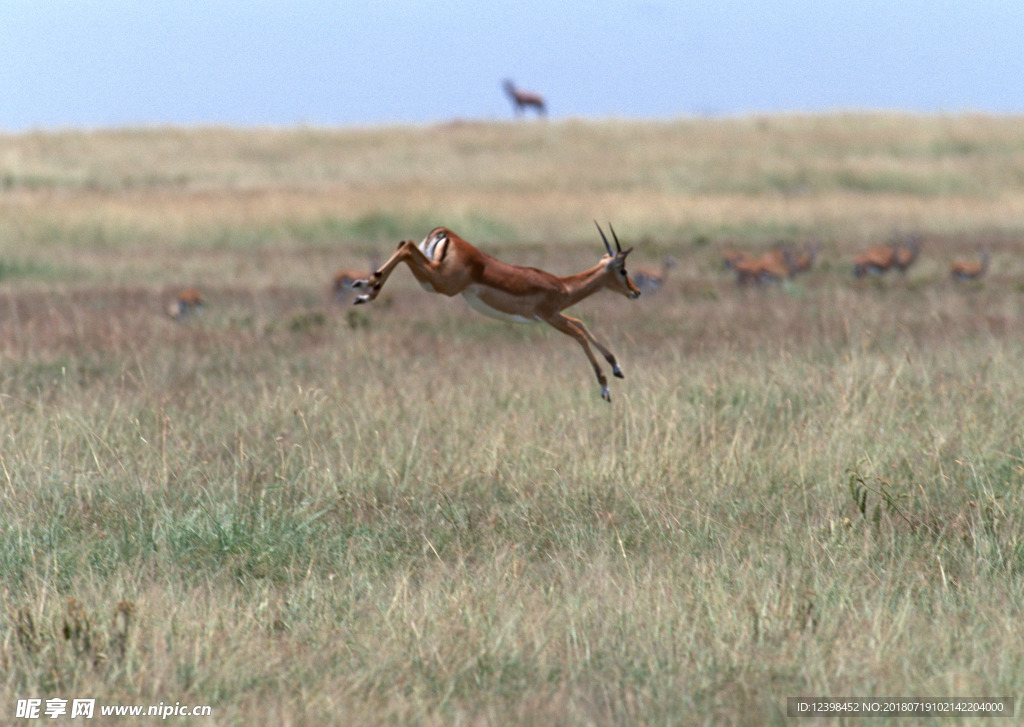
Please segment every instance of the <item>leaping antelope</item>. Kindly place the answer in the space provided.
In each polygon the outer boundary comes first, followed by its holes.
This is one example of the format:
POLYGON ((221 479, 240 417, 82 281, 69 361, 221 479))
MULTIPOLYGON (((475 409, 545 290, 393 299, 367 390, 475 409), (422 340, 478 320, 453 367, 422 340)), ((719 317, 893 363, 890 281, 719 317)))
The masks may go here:
POLYGON ((181 291, 169 305, 167 309, 168 315, 176 320, 181 321, 193 313, 197 312, 202 309, 204 302, 200 291, 194 288, 188 288, 181 291))
POLYGON ((503 81, 503 87, 505 91, 509 96, 513 104, 516 116, 522 115, 526 108, 531 107, 535 108, 540 116, 546 116, 546 108, 544 98, 539 94, 535 92, 518 89, 512 80, 507 79, 503 81))
POLYGON ((615 251, 598 225, 607 253, 595 266, 575 275, 557 276, 542 270, 505 263, 482 252, 447 228, 435 228, 417 245, 410 240, 400 243, 396 252, 368 279, 356 282, 356 287, 367 287, 368 292, 355 298, 354 304, 363 304, 375 299, 399 263, 405 263, 424 289, 450 296, 461 294, 469 305, 479 313, 502 320, 516 322, 544 322, 576 340, 584 350, 601 386, 601 397, 607 401, 611 400, 607 379, 591 349, 592 343, 612 367, 613 374, 619 378, 625 378, 613 354, 595 338, 580 320, 564 315, 562 311, 605 288, 634 300, 642 294, 626 272, 625 260, 633 248, 623 251, 614 230, 610 228, 616 245, 615 251))
POLYGON ((979 279, 986 274, 990 260, 990 254, 988 249, 983 249, 981 259, 979 262, 959 260, 954 261, 951 265, 951 276, 954 280, 963 281, 979 279))

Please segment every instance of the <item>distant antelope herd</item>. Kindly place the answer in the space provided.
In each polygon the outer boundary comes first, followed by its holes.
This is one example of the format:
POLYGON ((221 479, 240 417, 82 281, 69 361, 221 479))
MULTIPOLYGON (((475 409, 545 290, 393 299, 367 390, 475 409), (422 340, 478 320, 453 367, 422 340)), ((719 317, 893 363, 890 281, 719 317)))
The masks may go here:
MULTIPOLYGON (((740 251, 729 251, 723 255, 723 262, 726 268, 734 273, 739 285, 757 284, 780 281, 808 271, 813 267, 819 248, 818 243, 813 243, 803 252, 795 252, 786 245, 756 256, 740 251)), ((859 279, 869 275, 880 276, 891 270, 897 271, 903 276, 918 261, 922 247, 922 239, 919 234, 895 237, 889 244, 874 246, 854 256, 852 272, 855 278, 859 279)), ((982 250, 979 261, 956 260, 951 263, 950 270, 951 278, 956 281, 978 280, 987 273, 990 262, 990 254, 987 248, 982 250)))
POLYGON ((785 278, 792 278, 801 273, 807 272, 812 268, 818 252, 818 243, 813 243, 804 250, 798 253, 787 246, 782 246, 756 257, 741 251, 729 251, 722 257, 725 267, 735 273, 737 284, 742 285, 757 284, 780 281, 785 278))

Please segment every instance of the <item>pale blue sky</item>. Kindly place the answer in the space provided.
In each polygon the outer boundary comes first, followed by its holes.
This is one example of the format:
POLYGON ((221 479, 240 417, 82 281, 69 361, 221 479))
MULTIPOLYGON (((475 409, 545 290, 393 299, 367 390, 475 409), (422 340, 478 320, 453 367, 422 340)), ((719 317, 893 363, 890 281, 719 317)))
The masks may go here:
POLYGON ((511 107, 499 88, 505 76, 546 95, 552 117, 669 118, 688 115, 883 109, 928 112, 1024 112, 1024 8, 1018 0, 785 0, 754 2, 731 0, 583 0, 318 2, 314 0, 1 0, 0 5, 0 129, 169 124, 355 125, 511 117, 511 107))

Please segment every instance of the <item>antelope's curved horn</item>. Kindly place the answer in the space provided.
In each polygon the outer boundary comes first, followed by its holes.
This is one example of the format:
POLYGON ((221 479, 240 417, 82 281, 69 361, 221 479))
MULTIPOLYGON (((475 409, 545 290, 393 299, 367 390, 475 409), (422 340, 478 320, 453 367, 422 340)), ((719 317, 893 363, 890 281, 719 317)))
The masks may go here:
POLYGON ((600 227, 598 223, 594 220, 596 226, 604 242, 607 251, 609 255, 614 255, 610 244, 602 229, 600 227))
POLYGON ((609 227, 615 241, 618 252, 621 253, 622 249, 616 234, 613 227, 609 221, 609 227))

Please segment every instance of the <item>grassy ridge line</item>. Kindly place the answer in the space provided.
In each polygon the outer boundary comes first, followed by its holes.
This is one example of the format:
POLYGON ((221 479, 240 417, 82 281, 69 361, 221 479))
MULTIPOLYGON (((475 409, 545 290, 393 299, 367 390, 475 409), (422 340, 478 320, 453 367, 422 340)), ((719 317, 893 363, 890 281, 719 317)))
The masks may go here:
POLYGON ((654 261, 668 252, 684 260, 679 277, 708 276, 725 246, 765 247, 778 240, 813 235, 823 238, 822 268, 847 270, 850 258, 865 246, 888 238, 895 231, 917 230, 942 238, 940 246, 930 242, 923 261, 975 255, 981 243, 993 248, 998 268, 1016 274, 1003 250, 1019 247, 1024 207, 1024 121, 1016 117, 877 115, 683 119, 675 122, 558 122, 539 124, 459 124, 371 129, 164 129, 8 134, 0 158, 0 279, 10 285, 60 282, 158 286, 198 283, 208 288, 307 287, 336 265, 362 265, 403 239, 418 238, 438 224, 448 225, 473 242, 513 261, 572 273, 596 242, 591 220, 612 220, 627 240, 640 246, 636 261, 654 261))
POLYGON ((1019 230, 1024 197, 1024 122, 1018 117, 871 115, 679 120, 675 122, 556 122, 540 124, 473 124, 328 130, 150 129, 8 135, 2 163, 4 223, 13 239, 38 244, 98 242, 117 247, 139 244, 195 248, 224 243, 242 248, 262 244, 332 244, 339 234, 363 243, 384 241, 444 222, 489 240, 530 242, 587 238, 592 217, 614 218, 640 235, 751 235, 814 230, 855 238, 890 233, 893 227, 918 226, 941 232, 983 227, 1019 230))

